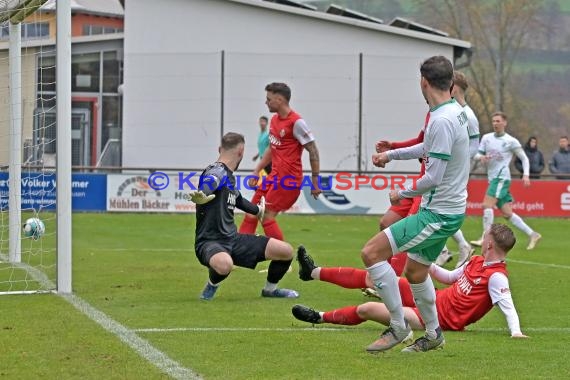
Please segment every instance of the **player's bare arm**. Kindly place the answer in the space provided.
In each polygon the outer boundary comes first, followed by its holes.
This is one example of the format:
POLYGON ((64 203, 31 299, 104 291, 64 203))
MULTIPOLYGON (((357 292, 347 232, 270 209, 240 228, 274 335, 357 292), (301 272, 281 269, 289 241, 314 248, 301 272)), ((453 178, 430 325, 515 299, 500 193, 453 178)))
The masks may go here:
POLYGON ((272 158, 272 156, 271 149, 267 149, 261 160, 259 161, 254 170, 252 173, 252 178, 248 178, 248 186, 253 187, 255 187, 258 182, 259 178, 259 172, 264 168, 271 162, 272 158))
POLYGON ((311 191, 311 193, 314 199, 317 199, 322 192, 319 186, 320 163, 319 152, 315 141, 312 141, 304 145, 305 150, 307 150, 309 154, 309 157, 311 168, 313 188, 311 191))

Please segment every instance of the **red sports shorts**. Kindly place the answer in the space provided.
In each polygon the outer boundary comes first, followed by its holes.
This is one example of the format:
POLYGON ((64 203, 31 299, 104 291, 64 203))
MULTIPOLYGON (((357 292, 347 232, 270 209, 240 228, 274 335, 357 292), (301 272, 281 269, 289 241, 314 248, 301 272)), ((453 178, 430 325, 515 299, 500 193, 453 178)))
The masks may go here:
POLYGON ((300 194, 300 188, 293 188, 286 183, 284 185, 281 183, 276 184, 272 181, 268 179, 264 184, 258 186, 251 200, 251 203, 258 204, 262 195, 265 197, 266 209, 276 212, 282 212, 291 208, 297 200, 300 194))

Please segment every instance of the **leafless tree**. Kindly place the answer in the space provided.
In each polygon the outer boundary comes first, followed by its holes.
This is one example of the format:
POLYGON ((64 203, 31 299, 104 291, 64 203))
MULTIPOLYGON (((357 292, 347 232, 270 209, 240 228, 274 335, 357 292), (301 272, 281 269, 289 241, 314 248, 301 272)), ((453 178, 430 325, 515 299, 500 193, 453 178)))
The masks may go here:
POLYGON ((540 27, 537 17, 544 3, 544 0, 416 0, 418 13, 416 17, 421 17, 422 22, 432 25, 449 32, 451 36, 470 41, 473 45, 473 55, 471 65, 465 69, 473 89, 469 102, 478 113, 480 119, 490 124, 490 115, 497 110, 511 112, 519 108, 515 94, 510 91, 513 69, 518 53, 529 39, 540 27))

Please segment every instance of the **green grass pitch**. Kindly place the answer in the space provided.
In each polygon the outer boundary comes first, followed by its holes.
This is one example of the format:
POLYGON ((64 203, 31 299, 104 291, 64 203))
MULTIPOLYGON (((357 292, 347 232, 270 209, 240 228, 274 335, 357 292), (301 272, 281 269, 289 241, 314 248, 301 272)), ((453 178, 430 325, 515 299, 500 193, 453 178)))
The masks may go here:
MULTIPOLYGON (((281 285, 298 290, 302 296, 297 300, 260 298, 260 291, 265 281, 265 273, 237 268, 222 285, 212 302, 199 301, 198 296, 207 277, 207 270, 199 265, 193 251, 194 215, 112 214, 73 214, 73 286, 75 294, 130 329, 184 367, 190 368, 207 379, 292 379, 451 378, 508 379, 569 378, 570 366, 567 357, 570 344, 570 288, 567 280, 570 274, 569 237, 570 219, 527 219, 528 223, 544 236, 535 251, 526 251, 526 237, 516 231, 519 241, 509 256, 510 283, 523 331, 532 338, 525 340, 510 339, 502 313, 495 310, 464 332, 446 332, 447 346, 442 350, 421 354, 402 354, 396 349, 380 355, 368 355, 363 348, 376 338, 382 327, 371 322, 343 329, 329 330, 333 325, 310 326, 294 319, 290 311, 292 304, 301 303, 322 310, 368 301, 359 291, 342 289, 326 283, 299 281, 296 262, 292 272, 286 275, 281 285)), ((62 299, 53 295, 0 296, 0 379, 167 379, 166 375, 62 299)), ((334 216, 284 215, 278 217, 286 238, 294 247, 303 243, 319 265, 362 267, 359 253, 363 243, 377 231, 378 218, 373 216, 334 216)), ((467 218, 463 228, 466 238, 473 239, 480 235, 481 218, 467 218)), ((262 262, 257 269, 267 268, 262 262)))

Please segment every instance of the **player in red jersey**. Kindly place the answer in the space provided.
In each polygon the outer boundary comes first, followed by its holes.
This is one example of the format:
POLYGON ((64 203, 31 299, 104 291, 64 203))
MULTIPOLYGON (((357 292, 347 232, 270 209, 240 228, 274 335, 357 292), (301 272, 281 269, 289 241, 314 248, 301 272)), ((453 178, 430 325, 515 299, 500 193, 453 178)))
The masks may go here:
MULTIPOLYGON (((496 305, 500 308, 506 319, 512 338, 527 338, 521 331, 518 316, 510 292, 505 260, 507 254, 514 245, 516 241, 513 231, 505 224, 493 224, 484 237, 482 256, 474 256, 465 265, 450 271, 433 264, 430 268, 430 275, 441 283, 452 285, 447 288, 436 291, 436 304, 439 322, 442 329, 455 331, 462 330, 468 325, 474 323, 480 319, 496 305)), ((385 305, 377 302, 369 302, 358 306, 350 306, 325 312, 318 312, 303 305, 295 305, 292 310, 293 314, 297 319, 311 323, 329 323, 347 325, 354 325, 370 320, 386 325, 390 324, 390 315, 385 305)), ((309 272, 309 277, 335 283, 341 286, 359 288, 368 283, 366 270, 351 268, 321 268, 313 265, 312 271, 306 260, 301 261, 300 277, 305 280, 309 272), (335 282, 329 280, 337 273, 345 272, 344 282, 340 280, 342 276, 336 276, 335 282)), ((405 317, 413 330, 424 330, 424 325, 414 301, 410 286, 406 279, 400 277, 399 284, 405 317)), ((378 352, 374 341, 366 350, 370 352, 378 352)), ((304 254, 312 262, 311 258, 304 254)))
MULTIPOLYGON (((271 162, 273 170, 256 190, 251 202, 258 202, 264 195, 266 202, 266 207, 262 225, 266 236, 283 240, 283 234, 275 219, 279 212, 288 210, 296 201, 300 193, 301 185, 309 185, 303 182, 302 163, 301 158, 303 149, 308 150, 311 168, 311 194, 316 199, 321 192, 319 185, 319 175, 320 169, 319 154, 313 134, 301 116, 291 109, 290 105, 291 91, 286 83, 271 83, 266 86, 266 104, 270 112, 275 113, 271 119, 269 132, 270 148, 259 162, 253 172, 255 178, 261 169, 271 162)), ((243 234, 254 234, 257 227, 257 218, 246 215, 238 231, 243 234)), ((251 187, 256 185, 257 180, 252 180, 248 183, 251 187)))
MULTIPOLYGON (((382 217, 380 221, 380 230, 386 229, 386 228, 409 215, 417 214, 421 201, 421 196, 419 197, 401 199, 398 205, 392 205, 382 217)), ((385 140, 381 140, 376 143, 376 152, 380 153, 395 149, 410 147, 423 142, 424 138, 425 129, 429 121, 430 115, 429 110, 426 116, 424 125, 417 137, 405 141, 397 142, 392 142, 385 140)), ((423 176, 425 173, 425 165, 422 160, 419 177, 423 176)))

